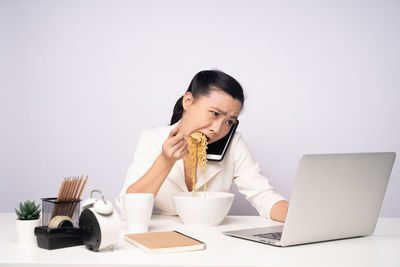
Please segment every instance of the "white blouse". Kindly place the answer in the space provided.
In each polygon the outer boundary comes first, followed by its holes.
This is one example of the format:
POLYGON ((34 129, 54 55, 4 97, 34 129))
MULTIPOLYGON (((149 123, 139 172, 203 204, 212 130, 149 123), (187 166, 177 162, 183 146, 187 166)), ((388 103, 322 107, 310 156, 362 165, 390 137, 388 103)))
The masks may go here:
MULTIPOLYGON (((247 200, 255 207, 261 216, 269 219, 272 206, 277 202, 284 199, 282 196, 274 192, 267 179, 262 173, 258 163, 254 161, 247 145, 244 141, 239 132, 236 132, 223 160, 219 162, 207 161, 205 170, 206 182, 204 179, 204 170, 198 170, 197 173, 198 180, 196 184, 196 191, 202 191, 205 182, 207 183, 207 191, 231 192, 232 182, 235 181, 239 192, 245 195, 247 200)), ((162 145, 172 130, 178 123, 168 126, 146 130, 142 132, 135 152, 133 162, 128 169, 124 184, 121 191, 120 195, 116 197, 116 202, 120 209, 123 216, 122 198, 128 187, 144 175, 152 165, 156 158, 162 151, 162 145)), ((160 189, 154 200, 154 208, 153 213, 167 215, 177 215, 176 211, 173 205, 171 195, 180 192, 188 192, 185 180, 183 158, 176 162, 160 189)))

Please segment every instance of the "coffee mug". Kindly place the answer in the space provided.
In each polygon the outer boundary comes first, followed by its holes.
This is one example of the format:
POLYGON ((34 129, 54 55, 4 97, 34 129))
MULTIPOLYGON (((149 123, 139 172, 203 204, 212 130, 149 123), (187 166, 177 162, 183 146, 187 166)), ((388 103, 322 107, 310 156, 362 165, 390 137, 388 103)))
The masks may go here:
POLYGON ((149 223, 152 213, 154 201, 154 195, 150 193, 126 193, 123 198, 123 207, 127 223, 128 229, 128 233, 142 233, 148 231, 149 223))

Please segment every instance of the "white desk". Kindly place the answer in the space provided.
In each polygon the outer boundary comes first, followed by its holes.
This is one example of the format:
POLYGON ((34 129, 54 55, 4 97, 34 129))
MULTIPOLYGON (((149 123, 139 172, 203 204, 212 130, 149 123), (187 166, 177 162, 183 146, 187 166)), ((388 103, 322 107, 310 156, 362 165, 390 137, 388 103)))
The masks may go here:
POLYGON ((38 266, 51 265, 98 266, 118 266, 122 265, 139 266, 274 266, 394 266, 400 266, 400 218, 380 218, 375 233, 371 236, 366 237, 281 248, 248 241, 223 235, 221 231, 250 227, 258 227, 268 225, 276 225, 280 223, 270 221, 254 216, 228 216, 221 226, 206 228, 192 228, 182 224, 179 218, 174 216, 153 216, 150 225, 150 231, 169 230, 177 230, 190 235, 207 243, 207 249, 203 251, 186 252, 156 255, 148 255, 122 240, 115 246, 114 251, 108 249, 98 252, 92 252, 81 246, 52 250, 47 250, 32 246, 23 246, 15 244, 15 215, 11 213, 0 213, 0 266, 12 265, 17 266, 34 265, 38 266))

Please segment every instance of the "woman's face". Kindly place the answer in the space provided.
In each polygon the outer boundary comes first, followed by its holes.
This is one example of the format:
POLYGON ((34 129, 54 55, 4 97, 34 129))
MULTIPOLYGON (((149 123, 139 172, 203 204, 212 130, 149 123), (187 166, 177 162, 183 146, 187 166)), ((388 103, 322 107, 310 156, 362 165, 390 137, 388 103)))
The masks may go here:
POLYGON ((189 135, 195 132, 203 133, 208 138, 208 143, 212 143, 224 137, 228 133, 232 126, 236 121, 242 108, 242 103, 238 100, 233 98, 228 94, 218 89, 214 89, 206 96, 200 96, 198 99, 194 100, 193 96, 189 91, 184 95, 183 102, 183 106, 184 110, 180 124, 179 123, 180 128, 184 134, 189 135))

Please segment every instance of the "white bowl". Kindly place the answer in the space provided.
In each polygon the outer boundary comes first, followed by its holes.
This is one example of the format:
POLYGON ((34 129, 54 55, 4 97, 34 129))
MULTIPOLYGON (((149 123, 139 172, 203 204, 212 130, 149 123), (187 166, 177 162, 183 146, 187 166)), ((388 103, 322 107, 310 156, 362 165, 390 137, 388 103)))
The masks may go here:
POLYGON ((234 194, 223 192, 206 192, 206 197, 204 197, 204 191, 196 192, 196 196, 194 198, 192 192, 185 192, 172 195, 174 205, 179 216, 184 223, 185 224, 197 226, 215 226, 220 224, 229 212, 234 198, 234 194))

